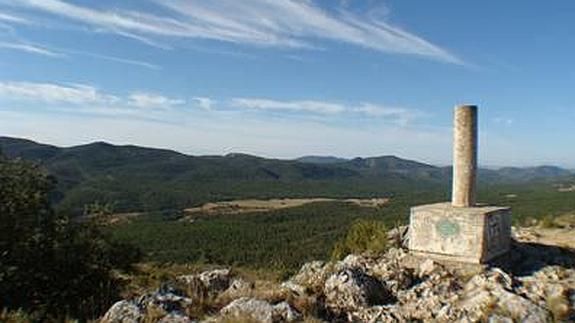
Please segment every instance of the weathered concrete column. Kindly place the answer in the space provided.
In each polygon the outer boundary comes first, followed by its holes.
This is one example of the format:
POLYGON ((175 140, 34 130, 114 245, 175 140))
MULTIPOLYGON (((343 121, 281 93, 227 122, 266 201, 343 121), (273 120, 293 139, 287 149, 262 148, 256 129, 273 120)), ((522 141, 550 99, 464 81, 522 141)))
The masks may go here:
POLYGON ((475 205, 476 199, 477 147, 477 107, 472 105, 464 105, 455 107, 454 122, 453 164, 452 197, 452 205, 455 207, 471 207, 475 205))

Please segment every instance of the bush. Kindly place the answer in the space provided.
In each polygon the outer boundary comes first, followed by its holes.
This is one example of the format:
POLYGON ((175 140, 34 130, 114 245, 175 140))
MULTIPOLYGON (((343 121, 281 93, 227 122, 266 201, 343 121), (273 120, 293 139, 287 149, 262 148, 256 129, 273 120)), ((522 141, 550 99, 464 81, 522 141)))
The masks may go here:
POLYGON ((372 220, 359 220, 352 225, 344 239, 341 240, 336 243, 332 252, 332 259, 337 260, 341 259, 347 255, 353 253, 366 253, 377 254, 387 250, 387 230, 383 222, 372 220))
POLYGON ((546 216, 542 217, 538 224, 539 224, 540 227, 543 228, 547 229, 560 227, 555 221, 554 217, 551 215, 544 215, 546 216))
POLYGON ((116 268, 127 269, 132 261, 137 259, 138 253, 127 246, 111 243, 94 227, 74 225, 65 217, 57 215, 51 207, 50 196, 56 182, 36 165, 18 160, 8 160, 0 158, 0 308, 21 309, 31 312, 42 320, 60 320, 68 315, 79 318, 96 318, 117 299, 121 285, 111 272, 116 268))

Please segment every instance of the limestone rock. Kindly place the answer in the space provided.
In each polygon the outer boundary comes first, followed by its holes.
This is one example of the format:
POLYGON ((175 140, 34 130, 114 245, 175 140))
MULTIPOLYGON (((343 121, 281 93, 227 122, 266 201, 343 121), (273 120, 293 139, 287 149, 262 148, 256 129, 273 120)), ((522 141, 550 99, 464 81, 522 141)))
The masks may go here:
POLYGON ((302 315, 291 307, 286 301, 280 303, 273 306, 273 322, 293 322, 302 320, 302 315))
POLYGON ((163 284, 158 291, 141 296, 138 300, 138 306, 143 309, 146 310, 154 309, 156 312, 163 311, 165 315, 176 312, 179 313, 184 312, 185 307, 191 306, 193 302, 191 298, 188 298, 184 292, 175 288, 168 284, 163 284))
POLYGON ((191 323, 196 321, 191 320, 189 317, 184 314, 176 313, 170 313, 159 320, 158 323, 191 323))
POLYGON ((199 275, 199 278, 205 285, 210 291, 222 291, 228 288, 230 283, 230 269, 218 269, 216 270, 204 272, 199 275))
POLYGON ((418 273, 417 273, 420 277, 424 276, 428 276, 433 273, 436 269, 436 265, 434 261, 430 259, 426 259, 419 267, 418 273))
POLYGON ((236 278, 231 281, 228 288, 219 295, 221 298, 234 299, 245 297, 249 296, 252 292, 254 288, 254 284, 245 280, 241 278, 236 278))
POLYGON ((383 284, 375 278, 357 269, 344 269, 332 275, 326 282, 324 288, 325 299, 326 305, 330 311, 338 315, 344 313, 371 306, 384 304, 389 301, 392 297, 383 284))
POLYGON ((125 300, 115 303, 107 312, 100 322, 109 323, 138 323, 153 314, 153 318, 160 319, 166 318, 167 322, 191 322, 184 313, 186 308, 192 304, 192 300, 185 295, 182 291, 176 289, 170 285, 164 284, 158 291, 140 296, 137 300, 125 300))
POLYGON ((313 290, 321 290, 325 282, 331 273, 330 269, 326 263, 321 261, 313 261, 303 265, 298 273, 290 279, 290 282, 313 290))
POLYGON ((239 319, 242 318, 249 318, 261 323, 269 323, 273 322, 273 307, 268 302, 251 298, 244 297, 235 300, 222 309, 219 313, 224 317, 239 319))
POLYGON ((177 280, 189 285, 195 285, 198 281, 202 283, 209 293, 225 291, 229 287, 231 278, 231 274, 230 269, 217 269, 215 270, 208 271, 195 275, 187 275, 179 276, 177 280))
POLYGON ((395 314, 392 307, 384 306, 372 306, 374 307, 362 308, 357 311, 349 313, 347 317, 347 321, 352 322, 402 322, 402 317, 395 314))
POLYGON ((520 319, 525 322, 546 322, 551 320, 550 313, 539 305, 520 295, 513 292, 516 284, 513 278, 501 270, 495 268, 483 273, 475 276, 469 281, 465 287, 465 295, 471 295, 461 303, 461 307, 468 316, 477 317, 481 317, 486 311, 502 312, 507 313, 512 319, 520 319))
POLYGON ((335 266, 335 270, 340 271, 346 269, 355 269, 360 270, 366 272, 370 270, 376 263, 376 258, 370 257, 363 255, 359 255, 351 254, 347 256, 341 261, 337 262, 335 266))
POLYGON ((121 300, 123 301, 116 302, 106 313, 100 322, 105 323, 137 323, 141 321, 145 316, 145 312, 143 312, 136 302, 125 300, 121 300))
POLYGON ((291 307, 288 303, 284 302, 278 304, 274 306, 265 301, 252 298, 243 297, 236 300, 229 304, 220 311, 221 316, 232 319, 240 320, 241 319, 251 319, 261 323, 284 322, 293 322, 301 319, 301 315, 291 307))
POLYGON ((306 288, 291 281, 287 281, 283 283, 282 282, 281 287, 289 292, 293 295, 297 297, 305 296, 306 292, 306 288))
POLYGON ((489 317, 487 321, 489 322, 487 323, 513 323, 513 319, 509 318, 509 317, 496 314, 494 314, 490 316, 489 317))

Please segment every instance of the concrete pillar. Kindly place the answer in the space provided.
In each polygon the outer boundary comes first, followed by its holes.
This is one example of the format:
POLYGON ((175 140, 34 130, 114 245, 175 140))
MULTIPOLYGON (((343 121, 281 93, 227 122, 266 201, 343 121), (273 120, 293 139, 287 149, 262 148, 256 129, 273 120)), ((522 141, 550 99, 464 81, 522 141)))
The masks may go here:
POLYGON ((469 105, 464 105, 455 107, 454 124, 453 160, 452 201, 453 207, 471 207, 475 205, 476 199, 477 147, 477 106, 469 105))

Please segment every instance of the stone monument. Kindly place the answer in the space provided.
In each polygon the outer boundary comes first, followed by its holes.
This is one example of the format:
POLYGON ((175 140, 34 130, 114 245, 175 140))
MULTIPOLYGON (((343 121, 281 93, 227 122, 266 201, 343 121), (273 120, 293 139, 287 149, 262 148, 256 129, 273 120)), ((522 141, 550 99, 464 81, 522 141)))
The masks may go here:
POLYGON ((511 239, 511 210, 507 207, 476 205, 477 152, 477 107, 469 105, 455 107, 454 126, 452 197, 451 203, 441 203, 418 206, 411 208, 409 232, 409 249, 414 254, 440 259, 451 260, 473 263, 485 263, 509 251, 511 239))

